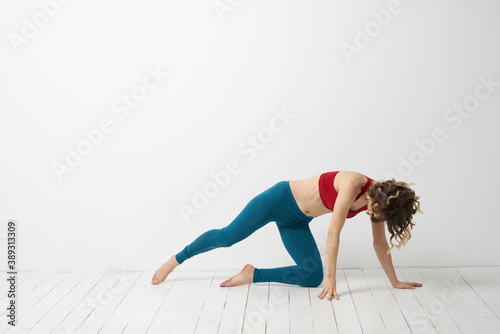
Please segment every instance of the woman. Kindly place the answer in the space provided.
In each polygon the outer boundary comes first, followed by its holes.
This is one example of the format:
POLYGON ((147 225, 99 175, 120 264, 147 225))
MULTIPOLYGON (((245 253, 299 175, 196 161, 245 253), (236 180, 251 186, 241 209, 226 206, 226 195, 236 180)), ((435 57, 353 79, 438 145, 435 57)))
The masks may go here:
POLYGON ((373 244, 380 262, 394 288, 414 288, 423 284, 412 282, 398 282, 393 266, 390 252, 395 245, 399 249, 411 238, 410 231, 414 225, 412 218, 417 211, 421 212, 419 198, 407 183, 393 180, 378 182, 355 171, 335 171, 320 174, 308 179, 279 182, 252 199, 235 219, 225 228, 208 230, 178 253, 174 255, 156 271, 152 279, 152 284, 158 284, 166 279, 175 267, 195 255, 220 247, 228 247, 244 239, 271 221, 276 222, 283 244, 297 265, 265 269, 246 264, 240 273, 221 283, 221 287, 235 286, 255 282, 277 282, 300 285, 306 287, 317 287, 324 280, 324 287, 318 296, 320 300, 328 295, 327 300, 339 299, 336 289, 336 266, 341 230, 347 218, 352 218, 362 211, 369 215, 372 223, 373 244), (322 263, 317 246, 308 225, 312 219, 327 213, 332 213, 327 239, 325 267, 325 276, 322 263), (384 221, 390 233, 390 250, 385 235, 384 221))

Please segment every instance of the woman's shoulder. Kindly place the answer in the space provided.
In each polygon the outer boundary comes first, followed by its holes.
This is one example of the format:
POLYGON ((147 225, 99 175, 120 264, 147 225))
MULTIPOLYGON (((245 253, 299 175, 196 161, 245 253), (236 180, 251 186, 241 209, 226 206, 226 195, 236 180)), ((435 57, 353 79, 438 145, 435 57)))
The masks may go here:
POLYGON ((368 179, 365 175, 356 171, 338 171, 336 176, 335 178, 335 182, 339 187, 340 188, 344 186, 348 186, 363 187, 366 183, 368 179))

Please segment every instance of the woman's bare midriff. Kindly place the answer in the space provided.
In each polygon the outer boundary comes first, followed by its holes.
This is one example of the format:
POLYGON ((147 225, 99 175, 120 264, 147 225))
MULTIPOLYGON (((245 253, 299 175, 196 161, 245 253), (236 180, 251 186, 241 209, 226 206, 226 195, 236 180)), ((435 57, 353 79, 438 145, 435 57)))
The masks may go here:
MULTIPOLYGON (((318 185, 321 174, 319 174, 308 179, 298 180, 290 180, 290 187, 293 195, 301 211, 308 216, 313 217, 317 217, 327 213, 331 213, 332 211, 325 207, 320 197, 319 190, 319 185, 318 185)), ((356 178, 357 172, 346 171, 344 172, 339 172, 335 178, 335 184, 339 184, 342 178, 356 178)), ((362 196, 351 205, 350 210, 353 211, 358 210, 368 203, 366 196, 362 196)), ((360 183, 360 192, 364 185, 360 183)), ((334 185, 336 190, 339 191, 338 186, 334 185)))

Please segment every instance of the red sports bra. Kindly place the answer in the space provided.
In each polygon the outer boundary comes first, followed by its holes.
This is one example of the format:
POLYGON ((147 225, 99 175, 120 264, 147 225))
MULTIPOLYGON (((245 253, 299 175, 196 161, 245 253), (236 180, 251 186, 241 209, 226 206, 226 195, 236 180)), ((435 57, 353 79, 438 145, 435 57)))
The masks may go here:
MULTIPOLYGON (((332 211, 338 194, 334 187, 334 181, 335 177, 339 171, 334 171, 321 174, 319 181, 319 191, 320 197, 325 207, 332 211)), ((358 210, 354 211, 349 210, 346 218, 351 218, 355 216, 362 211, 367 210, 367 204, 358 210)), ((365 193, 372 183, 372 179, 366 176, 368 180, 366 184, 360 193, 356 198, 355 201, 361 197, 365 193)))

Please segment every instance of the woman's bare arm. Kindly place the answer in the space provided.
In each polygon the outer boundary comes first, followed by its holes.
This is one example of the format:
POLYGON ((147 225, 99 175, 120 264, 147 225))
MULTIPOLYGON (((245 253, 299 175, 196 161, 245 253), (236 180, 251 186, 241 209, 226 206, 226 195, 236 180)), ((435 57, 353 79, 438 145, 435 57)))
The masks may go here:
POLYGON ((386 237, 385 232, 385 222, 375 223, 372 222, 373 246, 380 262, 384 270, 392 285, 393 285, 398 281, 396 275, 393 265, 391 253, 387 254, 389 247, 386 237))
POLYGON ((330 224, 328 231, 326 253, 326 276, 335 278, 337 257, 340 240, 340 233, 346 220, 347 214, 359 191, 355 185, 347 185, 340 189, 336 200, 330 224))

